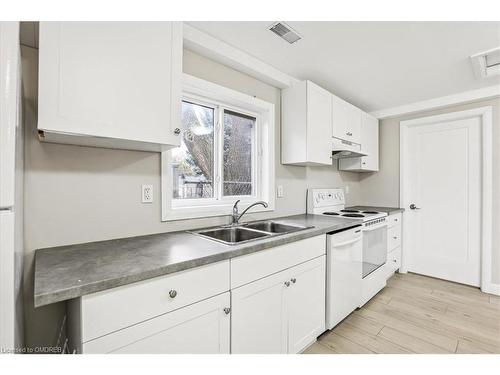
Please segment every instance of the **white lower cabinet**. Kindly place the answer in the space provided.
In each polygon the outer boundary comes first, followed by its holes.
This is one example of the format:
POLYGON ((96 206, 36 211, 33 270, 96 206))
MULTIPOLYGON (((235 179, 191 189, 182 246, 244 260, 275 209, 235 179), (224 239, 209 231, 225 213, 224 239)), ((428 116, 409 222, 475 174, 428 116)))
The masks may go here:
POLYGON ((388 223, 388 227, 387 238, 388 241, 387 260, 385 267, 387 271, 387 278, 391 277, 393 274, 401 268, 402 242, 402 212, 398 212, 389 215, 387 219, 388 223))
POLYGON ((286 287, 284 283, 287 279, 287 271, 283 271, 238 288, 231 291, 232 309, 231 317, 232 321, 231 328, 231 352, 236 354, 257 353, 286 353, 287 349, 286 340, 286 317, 284 293, 286 287))
POLYGON ((288 327, 287 343, 288 353, 299 353, 316 340, 319 335, 325 331, 325 305, 326 291, 325 292, 326 255, 299 266, 295 267, 292 278, 292 285, 286 291, 286 304, 288 311, 288 327))
POLYGON ((312 343, 325 329, 325 302, 326 236, 322 235, 282 245, 252 254, 106 290, 71 300, 68 304, 68 329, 71 349, 79 353, 281 353, 299 353, 312 343))
POLYGON ((314 341, 325 329, 325 255, 232 290, 232 309, 231 352, 239 354, 259 353, 257 354, 296 353, 301 351, 314 341))
POLYGON ((228 309, 230 305, 230 292, 213 297, 116 332, 90 341, 83 344, 83 353, 149 354, 229 354, 230 348, 230 317, 228 309))

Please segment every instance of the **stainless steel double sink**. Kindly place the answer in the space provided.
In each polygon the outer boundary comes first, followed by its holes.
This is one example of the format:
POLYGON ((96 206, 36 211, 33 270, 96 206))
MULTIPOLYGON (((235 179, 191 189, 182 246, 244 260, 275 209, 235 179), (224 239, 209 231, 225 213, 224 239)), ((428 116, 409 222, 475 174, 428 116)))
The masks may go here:
POLYGON ((282 223, 270 220, 230 226, 223 226, 195 231, 190 231, 190 233, 223 243, 231 245, 243 243, 260 239, 268 238, 274 236, 286 234, 312 228, 314 226, 305 226, 294 224, 282 223))

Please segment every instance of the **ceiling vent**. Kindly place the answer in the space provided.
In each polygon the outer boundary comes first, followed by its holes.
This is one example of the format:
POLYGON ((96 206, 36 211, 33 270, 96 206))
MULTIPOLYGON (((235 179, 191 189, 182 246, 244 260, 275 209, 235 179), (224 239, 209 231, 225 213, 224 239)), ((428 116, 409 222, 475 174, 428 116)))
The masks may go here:
POLYGON ((470 56, 472 63, 474 72, 477 78, 486 78, 497 75, 500 75, 500 47, 499 47, 470 56))
POLYGON ((301 36, 296 32, 289 26, 283 22, 277 22, 275 23, 269 27, 270 32, 271 31, 291 44, 301 39, 301 36))

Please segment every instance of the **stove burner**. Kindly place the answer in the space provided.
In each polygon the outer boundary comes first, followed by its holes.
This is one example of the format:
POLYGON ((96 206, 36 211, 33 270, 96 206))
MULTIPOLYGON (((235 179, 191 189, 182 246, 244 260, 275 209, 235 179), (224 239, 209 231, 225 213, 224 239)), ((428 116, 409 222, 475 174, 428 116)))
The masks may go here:
POLYGON ((349 209, 343 209, 345 210, 340 210, 341 212, 352 213, 357 213, 361 212, 359 210, 349 209))
POLYGON ((341 216, 346 217, 353 217, 357 218, 361 217, 365 217, 364 215, 356 213, 347 213, 349 214, 344 214, 341 216))
POLYGON ((339 215, 339 213, 335 212, 323 212, 324 215, 332 215, 336 216, 334 215, 339 215))
POLYGON ((368 214, 379 214, 379 212, 373 211, 364 211, 361 213, 368 214))

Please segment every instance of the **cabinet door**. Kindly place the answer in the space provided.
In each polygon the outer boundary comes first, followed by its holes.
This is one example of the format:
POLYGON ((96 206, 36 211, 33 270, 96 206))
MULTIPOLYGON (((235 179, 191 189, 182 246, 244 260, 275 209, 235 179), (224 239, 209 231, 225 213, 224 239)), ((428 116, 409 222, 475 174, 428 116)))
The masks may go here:
POLYGON ((288 313, 288 353, 299 353, 316 339, 319 335, 325 331, 325 277, 326 257, 322 256, 292 268, 291 285, 286 291, 286 301, 288 313))
POLYGON ((307 81, 307 135, 306 139, 307 143, 307 160, 312 163, 332 165, 331 154, 332 149, 331 146, 332 113, 332 102, 331 98, 332 94, 311 82, 307 81))
POLYGON ((332 96, 332 133, 333 137, 341 139, 346 139, 347 123, 348 119, 347 108, 347 103, 341 99, 333 95, 332 96))
POLYGON ((361 131, 362 111, 358 108, 348 103, 346 109, 347 113, 347 123, 345 131, 345 139, 349 141, 354 143, 361 144, 361 131))
POLYGON ((230 349, 230 310, 223 310, 230 307, 230 294, 228 292, 171 312, 88 342, 83 344, 83 353, 109 353, 132 354, 180 354, 184 353, 193 354, 228 354, 230 349))
POLYGON ((287 349, 286 340, 286 311, 284 301, 284 291, 288 287, 284 284, 287 280, 287 270, 275 274, 235 289, 231 291, 232 310, 231 315, 231 353, 242 354, 273 354, 286 353, 287 349))
POLYGON ((379 128, 378 119, 366 113, 363 113, 362 119, 361 148, 369 155, 361 158, 361 169, 365 170, 374 171, 379 171, 379 128))
POLYGON ((121 140, 126 144, 141 142, 165 145, 179 145, 179 137, 173 133, 180 121, 180 91, 182 68, 182 24, 174 22, 40 22, 39 72, 39 115, 38 128, 48 133, 80 135, 79 139, 99 138, 121 140))

